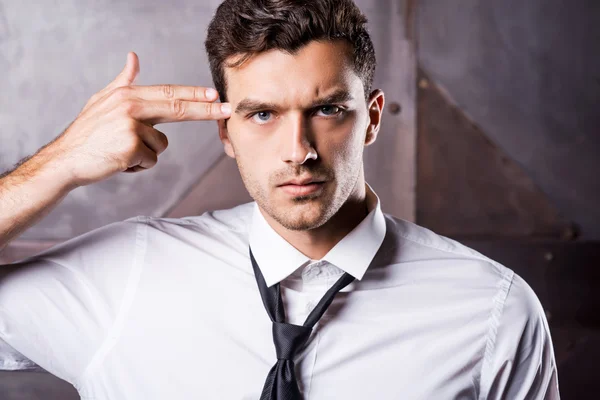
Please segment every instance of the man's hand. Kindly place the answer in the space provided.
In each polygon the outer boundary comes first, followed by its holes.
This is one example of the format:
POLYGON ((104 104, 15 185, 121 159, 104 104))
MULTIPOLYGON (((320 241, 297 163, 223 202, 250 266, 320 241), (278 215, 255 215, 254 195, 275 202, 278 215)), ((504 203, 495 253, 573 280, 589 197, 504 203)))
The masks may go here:
POLYGON ((135 53, 129 52, 124 70, 107 87, 92 96, 81 112, 68 128, 53 142, 45 150, 46 154, 50 154, 54 165, 60 165, 61 169, 68 172, 67 178, 73 186, 82 186, 103 180, 119 172, 135 172, 153 167, 157 162, 157 157, 166 149, 168 142, 166 135, 153 127, 155 124, 180 121, 229 119, 230 111, 228 103, 215 103, 219 94, 213 89, 200 87, 171 85, 135 86, 133 84, 139 72, 139 60, 135 53))
POLYGON ((139 63, 137 54, 130 52, 124 70, 104 89, 92 96, 78 116, 62 134, 22 163, 14 171, 0 175, 0 251, 11 241, 50 212, 69 192, 77 187, 100 181, 120 172, 133 172, 150 168, 156 164, 158 155, 164 151, 168 144, 167 137, 152 126, 160 123, 191 120, 212 120, 229 118, 231 112, 225 108, 228 104, 215 103, 218 97, 216 91, 200 87, 168 85, 146 86, 133 86, 134 81, 139 73, 139 63))

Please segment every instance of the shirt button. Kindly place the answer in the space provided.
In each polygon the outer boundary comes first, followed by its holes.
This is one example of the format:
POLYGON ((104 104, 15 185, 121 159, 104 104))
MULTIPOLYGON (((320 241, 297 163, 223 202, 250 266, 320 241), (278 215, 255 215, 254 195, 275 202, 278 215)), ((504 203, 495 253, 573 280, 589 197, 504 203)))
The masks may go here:
POLYGON ((303 279, 305 279, 309 280, 314 278, 319 275, 321 271, 319 267, 314 267, 314 266, 307 269, 307 270, 303 277, 303 279))

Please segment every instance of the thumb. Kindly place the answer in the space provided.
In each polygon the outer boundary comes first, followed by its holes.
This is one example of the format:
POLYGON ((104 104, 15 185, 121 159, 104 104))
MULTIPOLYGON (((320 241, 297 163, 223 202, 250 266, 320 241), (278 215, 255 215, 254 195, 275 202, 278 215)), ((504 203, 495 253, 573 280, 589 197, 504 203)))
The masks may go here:
POLYGON ((124 68, 114 80, 103 89, 91 97, 80 113, 80 114, 84 112, 93 104, 98 100, 111 91, 119 87, 128 86, 133 84, 139 73, 139 60, 137 55, 134 51, 127 54, 127 60, 124 68))
POLYGON ((109 88, 112 89, 123 86, 127 86, 133 84, 139 73, 140 69, 138 55, 134 52, 128 52, 127 57, 126 64, 124 68, 115 79, 114 81, 109 84, 109 88))

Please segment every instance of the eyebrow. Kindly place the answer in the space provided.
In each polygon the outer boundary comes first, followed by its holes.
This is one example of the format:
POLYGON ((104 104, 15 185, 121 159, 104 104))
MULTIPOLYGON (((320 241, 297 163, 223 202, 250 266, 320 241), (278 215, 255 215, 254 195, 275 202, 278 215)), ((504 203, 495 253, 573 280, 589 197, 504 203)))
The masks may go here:
MULTIPOLYGON (((271 110, 279 108, 277 104, 268 102, 264 102, 246 98, 239 102, 235 110, 235 113, 239 114, 255 112, 265 110, 271 110)), ((355 98, 346 90, 340 89, 327 96, 313 101, 309 107, 310 108, 314 108, 321 105, 326 105, 330 104, 347 102, 352 100, 355 98)))

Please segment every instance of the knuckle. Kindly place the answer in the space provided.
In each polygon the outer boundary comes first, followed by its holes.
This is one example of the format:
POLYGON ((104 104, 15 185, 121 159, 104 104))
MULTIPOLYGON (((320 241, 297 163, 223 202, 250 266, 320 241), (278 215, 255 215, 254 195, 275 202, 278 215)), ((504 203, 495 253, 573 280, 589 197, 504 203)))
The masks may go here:
POLYGON ((111 94, 111 97, 119 101, 123 101, 131 97, 131 91, 132 89, 128 86, 122 86, 113 90, 111 94))
POLYGON ((128 159, 120 158, 114 158, 113 161, 117 164, 117 168, 121 171, 128 169, 129 165, 128 159))
POLYGON ((141 158, 141 160, 140 164, 143 164, 145 168, 150 168, 157 164, 158 160, 158 157, 156 153, 152 151, 148 151, 150 152, 144 152, 141 158))
POLYGON ((211 116, 214 114, 213 104, 211 103, 205 103, 204 106, 206 116, 210 117, 211 116))
POLYGON ((135 120, 132 120, 130 119, 126 121, 125 128, 126 132, 131 133, 133 133, 132 137, 137 137, 137 133, 138 125, 135 120))
POLYGON ((131 99, 127 99, 120 103, 120 107, 122 111, 129 115, 133 114, 138 110, 139 106, 139 105, 138 101, 131 99))
POLYGON ((165 97, 169 99, 173 98, 175 93, 173 85, 169 84, 165 84, 161 86, 162 90, 162 91, 165 97))
POLYGON ((180 119, 184 117, 186 113, 186 108, 185 104, 182 100, 178 99, 176 99, 171 102, 172 112, 175 117, 180 119))
POLYGON ((204 96, 204 91, 202 90, 198 87, 193 87, 192 97, 194 101, 199 101, 204 99, 205 95, 204 96))
POLYGON ((169 144, 167 136, 161 133, 162 134, 159 134, 158 138, 163 150, 167 148, 169 144))
POLYGON ((124 143, 125 152, 128 157, 132 157, 140 151, 141 147, 141 141, 138 137, 137 135, 133 134, 129 135, 125 135, 127 136, 123 139, 124 143))

